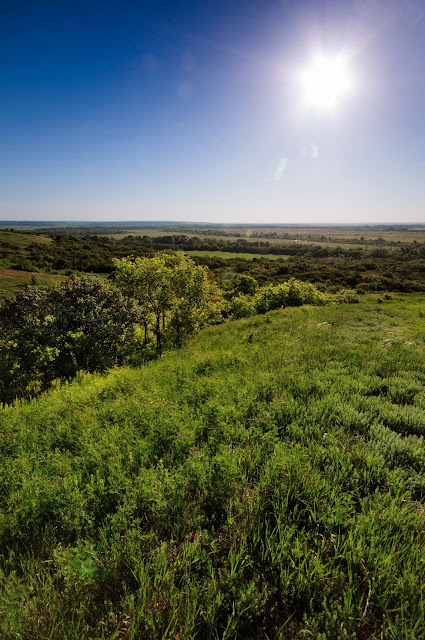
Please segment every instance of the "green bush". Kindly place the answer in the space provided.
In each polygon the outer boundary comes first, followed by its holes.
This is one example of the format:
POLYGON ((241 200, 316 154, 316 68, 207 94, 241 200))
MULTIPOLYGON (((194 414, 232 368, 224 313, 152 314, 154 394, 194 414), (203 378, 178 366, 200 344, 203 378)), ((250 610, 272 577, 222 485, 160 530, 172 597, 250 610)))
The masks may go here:
POLYGON ((47 387, 55 378, 71 378, 81 369, 91 372, 104 370, 124 361, 139 314, 136 303, 124 297, 118 289, 105 280, 95 277, 72 277, 67 281, 49 289, 24 288, 13 300, 5 302, 0 309, 0 323, 2 330, 0 341, 0 402, 9 402, 16 397, 29 397, 47 387))
POLYGON ((262 314, 269 311, 289 306, 299 306, 307 304, 318 305, 322 305, 328 303, 330 299, 311 284, 292 279, 282 284, 260 288, 255 295, 239 295, 232 298, 230 302, 230 313, 235 318, 247 317, 256 313, 262 314))

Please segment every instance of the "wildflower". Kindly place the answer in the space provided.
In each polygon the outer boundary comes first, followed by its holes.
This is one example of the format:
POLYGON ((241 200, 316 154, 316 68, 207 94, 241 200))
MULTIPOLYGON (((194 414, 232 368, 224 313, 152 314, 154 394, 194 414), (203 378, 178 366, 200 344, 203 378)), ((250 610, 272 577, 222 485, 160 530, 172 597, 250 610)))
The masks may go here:
POLYGON ((267 417, 266 415, 267 419, 269 419, 271 418, 271 414, 269 413, 267 413, 267 417))
POLYGON ((234 448, 232 448, 230 452, 232 454, 234 454, 234 448))
POLYGON ((189 537, 189 540, 192 542, 194 542, 196 538, 196 534, 192 533, 191 533, 189 537))

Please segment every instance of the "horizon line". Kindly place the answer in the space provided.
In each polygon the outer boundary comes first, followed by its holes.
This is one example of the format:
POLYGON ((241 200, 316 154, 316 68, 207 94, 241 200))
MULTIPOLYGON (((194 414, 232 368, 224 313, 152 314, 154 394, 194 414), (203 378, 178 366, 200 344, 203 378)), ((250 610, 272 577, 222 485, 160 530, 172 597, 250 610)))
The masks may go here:
POLYGON ((402 222, 400 221, 391 221, 385 222, 381 221, 371 222, 354 221, 348 222, 301 222, 295 223, 281 222, 223 222, 201 221, 169 220, 71 220, 15 220, 0 220, 0 226, 9 225, 69 225, 73 226, 80 225, 90 226, 101 225, 117 225, 121 226, 128 225, 132 226, 139 225, 151 225, 155 226, 162 225, 179 225, 220 226, 229 227, 233 226, 242 227, 263 227, 267 226, 280 227, 313 227, 332 226, 336 227, 343 226, 362 226, 366 227, 381 226, 425 226, 425 222, 411 221, 402 222))

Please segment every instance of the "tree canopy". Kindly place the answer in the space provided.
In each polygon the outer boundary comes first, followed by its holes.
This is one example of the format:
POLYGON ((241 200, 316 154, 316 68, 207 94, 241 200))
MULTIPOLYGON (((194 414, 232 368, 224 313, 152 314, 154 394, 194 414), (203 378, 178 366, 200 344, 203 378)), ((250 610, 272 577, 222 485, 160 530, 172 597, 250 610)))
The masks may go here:
POLYGON ((206 267, 198 266, 180 251, 174 254, 158 253, 151 258, 129 257, 114 260, 115 269, 114 278, 125 294, 135 298, 141 310, 145 331, 145 344, 149 343, 149 335, 153 332, 156 342, 156 351, 160 354, 165 339, 175 345, 180 345, 184 337, 194 332, 203 324, 211 307, 212 287, 209 282, 206 267))

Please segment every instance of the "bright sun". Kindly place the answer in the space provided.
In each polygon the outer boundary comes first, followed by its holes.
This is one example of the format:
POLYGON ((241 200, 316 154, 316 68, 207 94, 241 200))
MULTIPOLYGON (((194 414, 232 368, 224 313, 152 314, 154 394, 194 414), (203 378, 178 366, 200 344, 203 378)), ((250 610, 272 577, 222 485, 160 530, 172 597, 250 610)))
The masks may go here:
POLYGON ((303 101, 307 107, 323 110, 333 110, 337 108, 345 97, 352 87, 352 82, 345 58, 341 56, 327 57, 323 55, 318 55, 313 61, 309 68, 300 74, 300 79, 303 95, 303 101))

